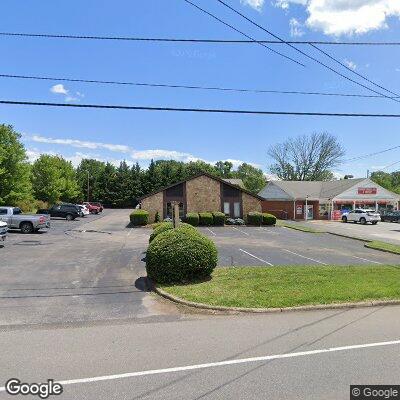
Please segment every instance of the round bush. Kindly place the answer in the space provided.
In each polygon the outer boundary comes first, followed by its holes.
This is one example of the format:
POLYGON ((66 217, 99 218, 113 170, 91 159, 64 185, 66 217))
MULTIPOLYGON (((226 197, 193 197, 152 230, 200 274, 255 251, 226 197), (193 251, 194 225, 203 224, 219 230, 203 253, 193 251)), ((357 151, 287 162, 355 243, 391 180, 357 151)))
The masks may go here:
POLYGON ((202 212, 204 213, 199 213, 199 224, 202 226, 209 226, 213 225, 213 221, 214 222, 212 213, 208 212, 202 212))
POLYGON ((176 229, 183 232, 196 233, 200 234, 200 232, 193 226, 187 223, 180 223, 178 227, 176 229))
POLYGON ((208 277, 217 265, 218 256, 216 246, 210 239, 199 233, 189 232, 187 228, 179 228, 177 229, 169 230, 157 236, 148 247, 146 258, 146 266, 148 277, 159 283, 180 283, 208 277))
POLYGON ((247 223, 250 225, 254 225, 258 226, 262 225, 263 219, 262 213, 258 212, 249 212, 247 216, 247 223))
POLYGON ((187 214, 186 215, 186 223, 191 225, 194 226, 198 226, 199 224, 199 214, 197 213, 189 213, 187 214))
POLYGON ((214 212, 213 215, 213 221, 215 226, 224 226, 226 217, 224 213, 220 212, 214 212))
POLYGON ((267 213, 263 213, 262 216, 263 225, 276 225, 276 220, 277 220, 275 216, 271 214, 267 213))
POLYGON ((144 210, 138 209, 139 210, 134 210, 130 215, 130 222, 135 226, 143 226, 148 224, 148 220, 149 214, 148 212, 144 210))
POLYGON ((155 228, 151 234, 149 239, 149 243, 151 243, 159 234, 168 230, 173 229, 173 225, 172 222, 165 222, 161 223, 155 228))

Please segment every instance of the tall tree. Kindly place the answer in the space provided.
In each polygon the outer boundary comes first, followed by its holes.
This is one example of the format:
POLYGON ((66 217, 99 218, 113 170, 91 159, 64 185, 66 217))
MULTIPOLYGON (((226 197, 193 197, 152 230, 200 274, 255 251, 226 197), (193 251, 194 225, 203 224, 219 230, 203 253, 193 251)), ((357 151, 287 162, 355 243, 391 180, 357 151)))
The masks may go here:
POLYGON ((0 124, 0 204, 8 204, 13 205, 21 201, 27 201, 32 199, 32 188, 30 180, 30 167, 27 161, 25 149, 20 140, 21 135, 14 130, 12 126, 8 125, 0 124))
POLYGON ((274 162, 270 168, 271 172, 276 175, 281 179, 286 180, 313 181, 314 180, 330 180, 334 178, 331 169, 338 165, 345 153, 344 150, 336 138, 328 133, 325 132, 321 133, 314 133, 310 135, 303 135, 298 137, 270 147, 267 154, 272 158, 274 162))
POLYGON ((233 177, 233 173, 232 168, 233 170, 233 165, 231 162, 227 161, 219 161, 215 164, 215 168, 218 175, 223 178, 231 178, 233 177))
POLYGON ((264 174, 262 170, 251 165, 246 163, 240 164, 235 173, 235 177, 242 179, 243 182, 246 189, 254 193, 257 193, 264 188, 267 182, 264 174))
POLYGON ((400 193, 400 179, 399 181, 400 174, 399 172, 387 173, 383 171, 376 171, 371 174, 370 179, 374 181, 374 182, 391 191, 398 193, 400 193))
POLYGON ((82 159, 80 163, 77 168, 77 178, 81 193, 80 197, 85 200, 94 201, 98 200, 101 196, 101 189, 98 184, 100 177, 103 172, 105 168, 105 163, 94 159, 82 159), (87 192, 89 187, 89 193, 87 192))

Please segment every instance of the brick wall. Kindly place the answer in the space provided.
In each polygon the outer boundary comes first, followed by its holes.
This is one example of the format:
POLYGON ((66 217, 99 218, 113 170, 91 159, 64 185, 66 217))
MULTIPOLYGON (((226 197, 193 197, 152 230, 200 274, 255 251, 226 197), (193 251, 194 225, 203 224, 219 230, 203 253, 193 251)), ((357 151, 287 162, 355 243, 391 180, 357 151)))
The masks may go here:
MULTIPOLYGON (((285 214, 287 217, 287 219, 297 219, 301 220, 304 219, 304 214, 299 215, 294 216, 294 208, 293 201, 275 201, 264 200, 262 203, 262 211, 270 213, 274 215, 280 219, 285 219, 285 214)), ((320 219, 319 212, 319 201, 309 201, 308 204, 313 205, 314 209, 314 219, 320 219)), ((301 200, 296 202, 296 207, 301 205, 303 209, 302 208, 303 214, 305 206, 305 201, 301 200)))
POLYGON ((149 223, 153 223, 155 219, 156 212, 158 211, 161 221, 163 218, 163 192, 160 192, 146 198, 141 201, 141 208, 149 212, 149 223))
POLYGON ((261 212, 262 210, 262 204, 261 206, 262 201, 252 196, 251 196, 244 192, 242 192, 242 201, 243 213, 243 217, 246 218, 248 213, 254 211, 256 211, 261 212))
POLYGON ((220 185, 220 182, 214 180, 206 176, 201 176, 186 182, 186 190, 187 212, 196 212, 217 211, 221 211, 220 185))

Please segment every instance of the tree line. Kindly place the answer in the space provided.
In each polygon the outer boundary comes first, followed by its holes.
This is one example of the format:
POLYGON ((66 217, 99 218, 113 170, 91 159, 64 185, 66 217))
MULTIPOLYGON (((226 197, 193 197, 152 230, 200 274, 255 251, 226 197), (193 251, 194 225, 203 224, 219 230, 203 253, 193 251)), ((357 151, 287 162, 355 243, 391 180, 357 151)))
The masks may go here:
POLYGON ((12 126, 0 124, 0 205, 14 205, 19 206, 26 211, 44 207, 61 201, 79 203, 83 201, 99 201, 110 207, 131 207, 136 205, 139 197, 174 183, 184 180, 201 172, 205 172, 221 178, 238 178, 243 180, 245 188, 255 193, 259 192, 266 184, 266 180, 262 170, 246 163, 241 164, 235 171, 232 164, 227 161, 219 161, 214 165, 201 161, 194 161, 186 163, 173 160, 152 160, 147 168, 143 168, 137 163, 131 166, 125 161, 121 161, 119 166, 93 159, 83 159, 76 168, 68 161, 59 155, 42 154, 39 158, 32 163, 28 163, 26 151, 21 141, 21 136, 12 126))

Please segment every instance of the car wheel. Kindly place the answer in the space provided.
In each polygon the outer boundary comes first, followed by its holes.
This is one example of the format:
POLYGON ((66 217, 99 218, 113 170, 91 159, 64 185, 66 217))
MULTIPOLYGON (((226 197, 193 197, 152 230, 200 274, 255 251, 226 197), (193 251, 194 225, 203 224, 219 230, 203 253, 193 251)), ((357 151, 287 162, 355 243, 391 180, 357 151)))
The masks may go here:
POLYGON ((21 232, 24 234, 28 234, 33 232, 34 230, 32 223, 28 222, 22 222, 20 226, 21 232))
POLYGON ((74 218, 72 214, 67 214, 66 217, 67 222, 68 221, 72 221, 74 218))
POLYGON ((359 222, 364 225, 365 225, 367 221, 366 220, 363 216, 362 219, 361 217, 359 222))
POLYGON ((349 222, 348 221, 346 216, 343 216, 342 218, 342 222, 345 223, 349 222))
POLYGON ((377 225, 378 221, 373 221, 372 223, 373 225, 377 225))

